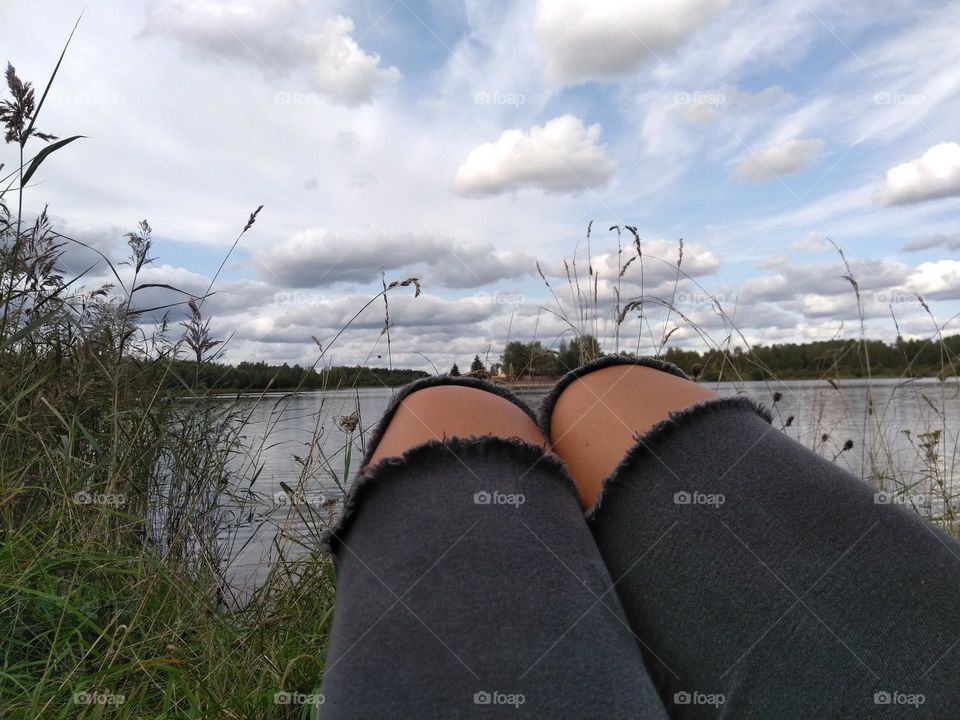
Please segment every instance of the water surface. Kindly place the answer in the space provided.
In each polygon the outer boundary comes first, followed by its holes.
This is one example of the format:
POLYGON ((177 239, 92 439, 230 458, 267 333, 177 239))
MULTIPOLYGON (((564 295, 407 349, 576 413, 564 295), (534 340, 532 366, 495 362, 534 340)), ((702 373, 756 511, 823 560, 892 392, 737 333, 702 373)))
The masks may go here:
MULTIPOLYGON (((248 450, 234 462, 242 485, 249 485, 255 497, 224 536, 230 581, 240 596, 257 583, 281 549, 292 556, 315 543, 320 530, 337 514, 344 489, 342 479, 355 474, 367 440, 395 390, 366 388, 349 391, 320 391, 292 395, 280 393, 224 398, 224 402, 239 402, 250 416, 244 434, 248 450), (346 432, 342 418, 352 416, 358 420, 354 433, 346 432), (295 491, 299 511, 292 508, 284 484, 295 491)), ((839 381, 837 388, 824 381, 811 381, 722 383, 710 386, 724 396, 743 394, 774 410, 773 426, 858 476, 888 489, 910 494, 912 504, 920 504, 931 494, 929 484, 940 479, 953 484, 957 459, 957 440, 960 429, 960 402, 957 380, 942 382, 934 379, 910 380, 839 381), (843 450, 846 441, 852 441, 852 449, 843 450), (940 430, 939 437, 924 433, 940 430)), ((517 393, 535 410, 547 390, 522 390, 517 393)))

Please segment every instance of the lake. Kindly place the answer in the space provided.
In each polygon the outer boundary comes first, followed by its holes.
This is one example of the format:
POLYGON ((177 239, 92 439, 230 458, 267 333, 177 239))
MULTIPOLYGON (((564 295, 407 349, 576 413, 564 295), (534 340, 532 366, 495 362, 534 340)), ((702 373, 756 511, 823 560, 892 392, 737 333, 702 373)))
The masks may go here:
MULTIPOLYGON (((279 551, 294 556, 315 543, 322 528, 336 517, 344 490, 338 484, 349 461, 349 478, 356 473, 367 438, 396 390, 366 388, 349 391, 308 392, 295 395, 280 393, 224 398, 224 402, 238 402, 250 416, 244 433, 247 450, 235 459, 235 468, 244 488, 257 475, 250 488, 256 495, 222 535, 227 577, 238 599, 244 597, 260 581, 279 551), (357 429, 349 434, 338 419, 357 414, 357 429), (303 513, 291 508, 290 498, 281 483, 295 490, 303 513)), ((960 385, 955 377, 944 382, 931 378, 915 380, 844 380, 835 387, 822 380, 778 382, 747 382, 710 384, 722 396, 743 394, 774 409, 774 426, 858 476, 870 479, 884 490, 895 490, 922 512, 937 512, 934 485, 944 483, 952 494, 955 483, 960 422, 960 385), (774 403, 774 392, 783 395, 774 403), (849 439, 853 448, 843 449, 849 439)), ((535 410, 547 390, 518 390, 518 394, 535 410)))

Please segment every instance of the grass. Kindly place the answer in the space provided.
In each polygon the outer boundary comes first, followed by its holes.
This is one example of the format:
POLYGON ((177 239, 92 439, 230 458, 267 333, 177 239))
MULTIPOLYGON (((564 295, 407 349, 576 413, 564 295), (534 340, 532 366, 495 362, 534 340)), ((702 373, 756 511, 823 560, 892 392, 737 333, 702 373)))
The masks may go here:
MULTIPOLYGON (((0 118, 17 160, 12 171, 0 169, 0 589, 0 717, 87 718, 290 718, 310 716, 310 707, 298 701, 318 691, 334 602, 331 561, 319 553, 317 538, 332 516, 310 503, 279 504, 257 491, 273 436, 294 395, 259 394, 236 400, 214 395, 205 380, 226 345, 212 335, 203 311, 213 286, 201 297, 167 287, 179 299, 167 308, 142 308, 143 270, 153 262, 152 228, 144 220, 127 236, 129 256, 123 264, 104 258, 113 286, 84 287, 85 275, 64 278, 58 261, 66 244, 79 242, 52 229, 44 208, 28 223, 24 208, 30 178, 78 136, 61 140, 34 127, 57 73, 54 69, 41 98, 8 67, 9 98, 0 103, 0 118), (223 568, 245 540, 240 528, 251 520, 260 534, 274 535, 272 559, 253 595, 238 598, 223 568), (150 323, 148 310, 183 313, 182 323, 150 323), (269 407, 267 427, 250 432, 255 410, 269 407)), ((586 264, 579 246, 567 266, 566 288, 555 289, 541 272, 555 304, 546 310, 561 319, 583 362, 599 350, 587 337, 602 338, 606 350, 666 355, 679 328, 686 328, 708 349, 717 350, 718 378, 741 383, 745 366, 761 374, 775 406, 778 380, 752 351, 725 308, 683 271, 683 243, 672 261, 647 254, 636 227, 615 227, 619 271, 610 308, 600 308, 600 277, 593 265, 591 228, 587 229, 586 264), (716 339, 676 302, 679 290, 697 286, 726 330, 716 339), (645 294, 645 267, 652 263, 673 266, 672 299, 645 294), (628 273, 637 273, 641 290, 635 297, 622 292, 628 273), (732 363, 734 344, 745 348, 732 363)), ((921 511, 959 537, 954 486, 957 441, 947 417, 956 386, 945 381, 926 398, 925 425, 906 429, 920 470, 902 470, 888 435, 894 395, 882 404, 871 401, 858 421, 872 444, 864 452, 870 482, 899 494, 924 492, 937 501, 921 511)), ((315 413, 306 452, 296 457, 298 479, 282 489, 293 501, 311 490, 317 477, 332 478, 343 490, 351 473, 351 452, 365 431, 358 403, 356 413, 335 418, 328 406, 315 413), (329 432, 340 432, 330 452, 329 432)), ((406 288, 421 293, 417 278, 386 282, 353 318, 382 302, 388 362, 392 370, 389 294, 406 288)), ((852 448, 820 439, 833 430, 812 434, 813 449, 839 457, 852 448)), ((861 313, 861 341, 854 348, 869 379, 871 370, 861 313)), ((353 320, 326 342, 317 344, 316 369, 353 320)), ((260 207, 247 217, 232 246, 255 227, 260 207)), ((944 344, 942 377, 954 377, 953 358, 944 344)), ((846 388, 826 371, 827 390, 842 395, 846 388)), ((851 271, 849 281, 859 300, 859 288, 851 271)), ((779 415, 784 429, 795 423, 779 415)))
MULTIPOLYGON (((957 482, 960 459, 960 433, 954 411, 960 392, 955 336, 945 337, 944 330, 955 318, 941 324, 922 295, 914 296, 914 308, 922 311, 929 321, 929 337, 918 341, 900 341, 893 347, 867 338, 864 295, 844 250, 833 242, 845 278, 856 301, 857 327, 851 340, 826 343, 792 373, 815 381, 805 394, 787 386, 768 361, 778 352, 795 351, 801 346, 755 347, 736 324, 736 306, 731 308, 683 269, 684 241, 677 242, 675 258, 656 257, 647 250, 636 226, 614 226, 616 271, 604 279, 597 272, 592 224, 587 227, 586 242, 575 247, 573 257, 564 260, 566 288, 557 289, 537 265, 552 302, 541 309, 559 320, 563 330, 545 343, 552 346, 566 338, 586 352, 582 362, 605 352, 649 355, 675 362, 695 378, 726 392, 750 393, 775 410, 775 426, 829 459, 843 465, 879 490, 878 501, 904 503, 950 534, 960 540, 960 489, 957 482), (670 270, 663 297, 646 289, 653 270, 670 270), (877 373, 876 356, 881 352, 900 355, 877 373), (623 290, 628 281, 640 292, 632 296, 623 290), (700 346, 700 352, 683 351, 679 344, 700 346), (934 384, 917 385, 917 378, 937 378, 934 384), (912 418, 905 424, 900 411, 912 418)), ((900 338, 899 319, 891 302, 889 307, 892 327, 900 338)))
MULTIPOLYGON (((114 282, 108 286, 84 288, 84 276, 65 278, 58 263, 66 244, 77 241, 52 229, 45 208, 29 223, 24 210, 30 177, 66 143, 33 127, 44 101, 9 65, 6 76, 10 98, 0 103, 0 117, 18 161, 0 185, 0 564, 0 718, 151 717, 281 718, 309 716, 311 708, 300 701, 314 693, 322 671, 334 600, 333 567, 316 540, 331 518, 308 503, 281 503, 256 491, 270 432, 293 395, 228 399, 211 394, 200 372, 216 361, 224 345, 212 336, 202 311, 212 289, 198 297, 165 285, 179 299, 168 308, 145 308, 137 302, 150 284, 140 278, 153 259, 152 229, 145 220, 127 236, 130 257, 120 264, 103 258, 114 282), (272 560, 254 594, 239 599, 225 574, 225 559, 237 551, 245 519, 254 519, 258 531, 274 538, 272 560), (273 406, 271 425, 259 438, 246 436, 251 416, 265 402, 273 406), (183 312, 183 323, 150 322, 150 311, 183 312)), ((360 417, 341 418, 342 448, 332 457, 322 453, 323 419, 318 415, 309 453, 299 459, 300 477, 284 490, 295 501, 318 472, 331 474, 342 487, 351 470, 350 453, 360 417)), ((414 278, 387 284, 356 315, 399 288, 419 285, 414 278)), ((251 213, 233 244, 254 227, 260 208, 251 213)), ((317 368, 346 327, 317 353, 317 368)))

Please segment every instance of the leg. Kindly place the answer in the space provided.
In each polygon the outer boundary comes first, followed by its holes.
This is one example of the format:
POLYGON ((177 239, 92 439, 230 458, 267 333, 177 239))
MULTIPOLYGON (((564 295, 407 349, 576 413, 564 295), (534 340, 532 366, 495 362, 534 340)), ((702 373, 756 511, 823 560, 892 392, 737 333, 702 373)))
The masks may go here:
MULTIPOLYGON (((742 717, 913 717, 933 720, 957 715, 960 693, 955 680, 960 670, 960 545, 904 507, 876 502, 875 490, 769 426, 769 417, 743 398, 697 400, 692 382, 676 398, 670 420, 650 427, 664 406, 662 389, 676 384, 677 378, 652 378, 650 369, 631 366, 619 375, 597 371, 589 390, 580 386, 579 397, 602 398, 612 416, 631 418, 642 438, 611 445, 605 467, 616 467, 588 518, 632 626, 643 643, 649 669, 672 718, 742 717)), ((589 458, 568 458, 569 448, 594 447, 604 429, 585 423, 570 433, 586 433, 581 442, 553 446, 573 471, 589 458)), ((543 425, 552 433, 568 428, 577 413, 569 407, 552 424, 548 405, 543 425)), ((559 400, 576 388, 586 375, 561 389, 559 400)))
POLYGON ((584 506, 588 508, 593 505, 601 490, 604 479, 611 474, 628 449, 636 443, 636 438, 657 424, 668 419, 670 414, 702 401, 717 398, 717 394, 683 378, 650 367, 635 365, 615 365, 597 369, 572 382, 557 399, 550 417, 550 430, 553 450, 564 459, 580 490, 584 506), (634 397, 630 389, 642 389, 643 398, 634 397))
POLYGON ((328 538, 337 566, 337 602, 322 687, 321 717, 517 717, 666 717, 611 584, 609 576, 582 516, 575 488, 556 458, 543 452, 545 442, 529 413, 508 399, 474 386, 425 387, 419 382, 388 412, 366 465, 350 493, 344 517, 328 538))
POLYGON ((491 435, 516 438, 542 448, 546 445, 545 439, 534 422, 523 409, 500 396, 474 387, 449 385, 423 389, 409 395, 400 403, 372 453, 368 465, 375 465, 384 458, 400 456, 407 450, 428 441, 456 437, 491 435))

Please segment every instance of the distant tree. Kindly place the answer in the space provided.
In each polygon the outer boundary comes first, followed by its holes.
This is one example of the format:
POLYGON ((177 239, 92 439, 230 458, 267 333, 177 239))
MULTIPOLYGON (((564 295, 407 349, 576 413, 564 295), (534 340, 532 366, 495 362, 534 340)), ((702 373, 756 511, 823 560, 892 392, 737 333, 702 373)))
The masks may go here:
POLYGON ((528 360, 525 344, 519 341, 511 341, 506 344, 501 359, 504 372, 508 375, 514 376, 524 374, 528 360))
POLYGON ((502 358, 503 367, 506 373, 514 376, 533 375, 554 375, 559 373, 561 368, 555 352, 543 347, 540 341, 525 343, 518 341, 511 341, 506 345, 502 358))
POLYGON ((569 343, 561 342, 558 354, 558 360, 563 370, 573 370, 595 359, 601 355, 599 343, 593 335, 583 335, 572 339, 569 343))
POLYGON ((470 365, 470 372, 473 373, 486 370, 484 364, 481 360, 477 354, 470 365))
POLYGON ((457 377, 461 375, 458 365, 454 363, 449 372, 449 376, 457 377))

